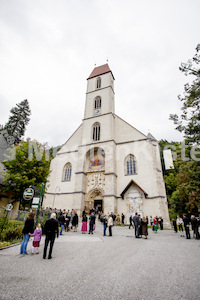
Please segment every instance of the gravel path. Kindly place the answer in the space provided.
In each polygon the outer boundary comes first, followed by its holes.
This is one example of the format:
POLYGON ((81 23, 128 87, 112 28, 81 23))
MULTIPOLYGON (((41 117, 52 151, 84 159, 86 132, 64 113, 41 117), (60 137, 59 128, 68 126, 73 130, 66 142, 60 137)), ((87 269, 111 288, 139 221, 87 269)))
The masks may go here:
MULTIPOLYGON (((200 240, 187 240, 170 230, 158 231, 157 234, 149 230, 148 240, 134 238, 134 230, 127 227, 113 227, 113 237, 102 237, 103 229, 101 224, 97 223, 96 229, 93 235, 82 234, 79 227, 78 232, 66 232, 56 240, 53 250, 53 258, 45 261, 42 257, 44 238, 41 243, 39 255, 33 255, 21 256, 19 253, 20 245, 0 251, 0 299, 8 300, 37 299, 43 300, 78 299, 84 300, 103 299, 128 299, 140 300, 167 299, 171 300, 182 299, 187 300, 200 299, 200 282, 199 278, 200 268, 200 240)), ((29 242, 28 248, 29 254, 31 249, 31 242, 29 242)))

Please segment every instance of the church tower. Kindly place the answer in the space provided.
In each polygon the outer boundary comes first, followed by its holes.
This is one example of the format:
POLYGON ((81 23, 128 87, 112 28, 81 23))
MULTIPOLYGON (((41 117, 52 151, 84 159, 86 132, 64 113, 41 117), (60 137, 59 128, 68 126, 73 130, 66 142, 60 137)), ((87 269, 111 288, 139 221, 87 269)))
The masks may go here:
POLYGON ((84 160, 83 174, 81 168, 77 180, 86 183, 80 187, 84 190, 85 196, 84 205, 87 210, 98 205, 101 210, 114 211, 116 206, 116 176, 115 163, 111 163, 112 160, 115 161, 116 146, 114 141, 115 131, 115 119, 114 115, 115 111, 114 98, 114 77, 107 63, 106 64, 95 68, 87 79, 87 87, 86 96, 84 117, 82 125, 82 141, 81 152, 79 149, 79 155, 80 161, 84 160), (86 152, 86 157, 84 156, 86 152))
POLYGON ((87 80, 87 87, 86 98, 84 118, 85 119, 91 118, 96 116, 103 115, 109 113, 115 113, 114 108, 114 77, 108 65, 109 64, 106 64, 99 67, 94 68, 94 69, 90 75, 87 80))
POLYGON ((114 77, 107 63, 99 67, 94 68, 87 80, 87 86, 85 106, 84 119, 83 118, 82 144, 88 144, 95 143, 99 141, 101 142, 113 139, 114 134, 114 130, 113 117, 115 111, 114 106, 114 77))

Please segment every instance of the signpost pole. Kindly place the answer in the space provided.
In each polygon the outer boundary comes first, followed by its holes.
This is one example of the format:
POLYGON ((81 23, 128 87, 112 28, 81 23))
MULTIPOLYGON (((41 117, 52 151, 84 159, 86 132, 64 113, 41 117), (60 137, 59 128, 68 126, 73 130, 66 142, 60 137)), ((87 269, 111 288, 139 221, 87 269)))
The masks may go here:
POLYGON ((40 191, 40 195, 39 199, 38 206, 36 214, 36 226, 38 222, 39 212, 40 207, 42 199, 43 189, 44 189, 44 185, 42 182, 42 186, 40 191))

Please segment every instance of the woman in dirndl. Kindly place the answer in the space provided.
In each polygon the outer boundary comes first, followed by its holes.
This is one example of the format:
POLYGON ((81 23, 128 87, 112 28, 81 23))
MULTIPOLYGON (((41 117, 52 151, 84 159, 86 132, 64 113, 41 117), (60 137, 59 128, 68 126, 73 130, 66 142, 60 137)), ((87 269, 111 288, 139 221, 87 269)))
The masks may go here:
POLYGON ((158 227, 158 219, 156 216, 153 220, 153 231, 157 233, 158 227))
POLYGON ((87 218, 86 214, 84 214, 82 220, 82 228, 81 229, 82 233, 86 233, 87 231, 87 218))

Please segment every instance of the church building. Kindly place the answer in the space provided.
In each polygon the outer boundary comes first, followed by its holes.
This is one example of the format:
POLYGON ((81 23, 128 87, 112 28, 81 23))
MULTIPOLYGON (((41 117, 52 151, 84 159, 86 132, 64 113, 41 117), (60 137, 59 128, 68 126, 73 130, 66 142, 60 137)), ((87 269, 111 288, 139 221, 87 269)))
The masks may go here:
POLYGON ((43 202, 43 208, 50 207, 60 209, 74 209, 80 214, 84 209, 88 211, 96 206, 106 214, 112 212, 121 215, 122 212, 125 216, 125 221, 129 223, 129 217, 137 212, 142 216, 162 216, 164 220, 164 227, 170 226, 166 193, 162 172, 158 141, 151 134, 145 135, 115 114, 115 108, 114 77, 112 72, 107 64, 94 68, 87 80, 87 87, 84 116, 82 123, 61 148, 58 152, 56 156, 51 162, 49 180, 49 184, 43 202))

